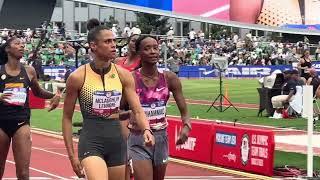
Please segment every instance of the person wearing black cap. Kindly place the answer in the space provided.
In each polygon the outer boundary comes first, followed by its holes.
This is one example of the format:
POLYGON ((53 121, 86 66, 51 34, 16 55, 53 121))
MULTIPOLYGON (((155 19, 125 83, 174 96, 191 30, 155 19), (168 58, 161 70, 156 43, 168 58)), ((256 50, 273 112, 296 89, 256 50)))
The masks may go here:
POLYGON ((275 96, 271 98, 271 100, 273 107, 274 108, 276 109, 275 113, 273 117, 276 118, 282 118, 282 111, 284 107, 284 105, 288 104, 289 102, 293 100, 294 96, 296 93, 296 86, 299 84, 297 83, 299 76, 299 72, 296 70, 291 70, 287 76, 287 81, 283 84, 282 88, 281 95, 275 96))

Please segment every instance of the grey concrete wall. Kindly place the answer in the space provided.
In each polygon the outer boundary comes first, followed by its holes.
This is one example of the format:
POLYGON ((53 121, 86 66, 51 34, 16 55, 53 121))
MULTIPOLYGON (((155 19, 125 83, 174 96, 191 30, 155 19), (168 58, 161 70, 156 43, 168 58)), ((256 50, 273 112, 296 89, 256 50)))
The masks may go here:
POLYGON ((74 30, 75 14, 74 2, 68 1, 63 1, 63 21, 65 24, 65 29, 68 30, 74 30))
POLYGON ((93 5, 88 5, 88 9, 89 7, 88 11, 89 15, 89 19, 94 18, 99 19, 100 18, 99 15, 100 17, 99 10, 99 6, 93 5))

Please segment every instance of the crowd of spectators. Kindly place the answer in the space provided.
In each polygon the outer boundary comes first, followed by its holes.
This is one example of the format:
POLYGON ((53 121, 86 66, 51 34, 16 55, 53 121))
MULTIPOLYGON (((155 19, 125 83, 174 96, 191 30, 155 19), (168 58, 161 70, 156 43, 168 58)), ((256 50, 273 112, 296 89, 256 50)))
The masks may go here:
MULTIPOLYGON (((166 59, 167 64, 171 67, 172 71, 178 71, 180 65, 212 65, 213 60, 216 55, 223 56, 228 58, 228 65, 274 65, 291 64, 294 62, 298 62, 304 51, 311 49, 307 39, 303 41, 293 43, 287 42, 276 42, 272 40, 267 40, 262 37, 254 37, 249 33, 242 39, 235 33, 230 34, 226 33, 222 33, 220 37, 215 39, 211 38, 207 39, 202 31, 196 31, 192 29, 187 37, 180 37, 174 36, 174 29, 171 27, 165 36, 157 34, 159 41, 159 46, 161 53, 160 63, 164 64, 166 59)), ((39 66, 59 66, 66 65, 75 66, 76 56, 78 59, 78 65, 84 64, 90 61, 90 57, 88 54, 88 46, 85 42, 85 35, 76 34, 74 33, 68 34, 63 27, 59 27, 50 24, 44 25, 34 30, 29 29, 21 31, 17 30, 2 29, 0 35, 0 42, 4 42, 9 38, 13 36, 19 37, 25 41, 25 55, 21 61, 31 64, 35 63, 34 58, 41 62, 35 62, 39 66), (34 51, 39 44, 42 32, 45 32, 45 37, 41 44, 38 52, 34 55, 34 51)), ((121 43, 128 37, 133 34, 142 34, 138 26, 131 28, 127 26, 120 33, 117 25, 113 25, 111 29, 118 38, 122 40, 121 43)), ((316 46, 315 56, 312 56, 312 60, 318 60, 320 52, 320 44, 316 46)), ((125 56, 127 52, 127 46, 118 48, 119 56, 125 56)))

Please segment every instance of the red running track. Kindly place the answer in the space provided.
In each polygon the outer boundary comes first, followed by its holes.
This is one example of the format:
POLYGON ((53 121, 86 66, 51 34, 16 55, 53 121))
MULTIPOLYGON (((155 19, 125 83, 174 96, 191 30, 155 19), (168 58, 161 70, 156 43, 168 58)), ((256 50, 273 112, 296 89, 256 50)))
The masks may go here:
MULTIPOLYGON (((58 138, 32 133, 32 143, 33 141, 31 160, 30 171, 30 175, 31 179, 37 180, 42 179, 76 179, 71 166, 69 162, 63 140, 60 138, 58 138)), ((166 175, 166 179, 185 179, 183 180, 192 179, 221 179, 225 180, 234 179, 250 179, 242 177, 219 172, 202 168, 195 167, 187 165, 180 164, 172 162, 169 162, 166 175)), ((7 180, 16 179, 14 162, 11 149, 7 159, 5 172, 4 175, 3 180, 7 180)), ((76 148, 76 142, 75 145, 76 148)))

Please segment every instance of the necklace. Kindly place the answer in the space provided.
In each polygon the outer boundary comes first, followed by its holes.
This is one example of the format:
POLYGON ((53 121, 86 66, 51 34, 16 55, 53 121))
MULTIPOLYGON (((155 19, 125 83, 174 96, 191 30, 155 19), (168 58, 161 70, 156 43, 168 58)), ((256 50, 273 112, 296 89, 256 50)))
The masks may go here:
POLYGON ((144 74, 141 70, 140 72, 142 76, 143 75, 145 77, 149 78, 150 79, 154 79, 158 77, 158 72, 156 73, 157 75, 156 76, 152 76, 144 74))

